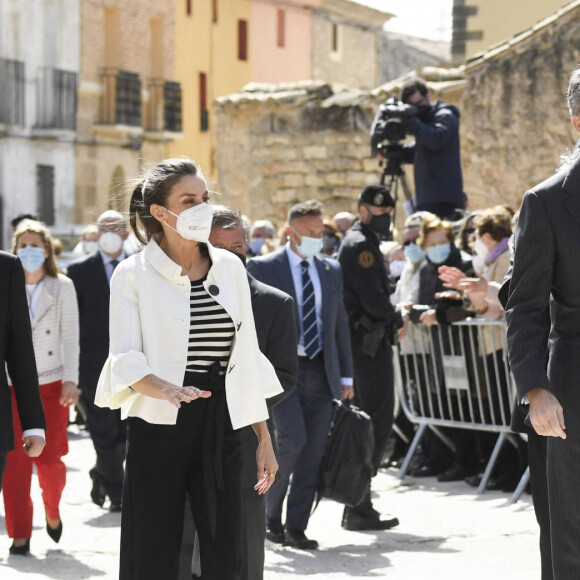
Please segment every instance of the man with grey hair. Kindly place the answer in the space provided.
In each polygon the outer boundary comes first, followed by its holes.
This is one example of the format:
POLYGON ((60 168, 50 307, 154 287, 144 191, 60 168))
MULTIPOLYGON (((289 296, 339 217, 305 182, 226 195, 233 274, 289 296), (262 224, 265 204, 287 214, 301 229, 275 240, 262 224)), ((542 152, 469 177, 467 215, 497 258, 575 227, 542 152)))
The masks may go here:
POLYGON ((110 501, 109 510, 120 511, 123 480, 124 434, 119 411, 96 406, 94 402, 97 383, 109 350, 109 284, 114 269, 126 256, 122 246, 129 234, 126 220, 122 214, 108 209, 97 218, 97 234, 98 250, 71 264, 67 273, 74 283, 79 307, 80 339, 79 379, 82 408, 86 417, 86 422, 96 453, 96 463, 89 473, 92 480, 91 500, 102 507, 108 495, 110 501))
POLYGON ((250 230, 250 238, 248 242, 249 252, 250 256, 255 256, 270 252, 273 249, 271 245, 275 238, 275 228, 271 221, 263 219, 265 220, 258 220, 253 223, 250 230))
MULTIPOLYGON (((530 467, 536 514, 541 530, 542 580, 580 578, 580 551, 577 544, 580 533, 580 509, 577 486, 580 478, 580 392, 578 388, 577 361, 580 350, 580 174, 580 157, 575 157, 556 174, 527 192, 522 203, 518 227, 515 233, 513 263, 500 292, 500 298, 506 310, 509 358, 517 389, 518 403, 528 415, 526 421, 535 429, 529 440, 530 467), (548 502, 537 502, 540 486, 545 473, 543 490, 548 502), (546 345, 549 353, 546 367, 546 345)), ((580 66, 572 72, 567 97, 572 126, 580 135, 580 66)))

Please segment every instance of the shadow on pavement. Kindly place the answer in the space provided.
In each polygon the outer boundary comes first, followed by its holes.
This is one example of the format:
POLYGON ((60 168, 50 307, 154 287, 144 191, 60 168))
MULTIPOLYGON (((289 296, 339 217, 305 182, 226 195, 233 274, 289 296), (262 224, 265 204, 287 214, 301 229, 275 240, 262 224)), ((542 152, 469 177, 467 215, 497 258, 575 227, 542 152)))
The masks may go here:
POLYGON ((53 550, 46 551, 46 554, 44 558, 37 557, 32 553, 26 556, 9 556, 5 561, 4 565, 0 566, 0 576, 5 577, 2 568, 6 568, 8 574, 8 569, 19 573, 24 579, 24 574, 30 573, 41 574, 48 578, 53 578, 59 580, 104 576, 106 573, 95 568, 90 567, 79 560, 72 554, 59 550, 53 550))
POLYGON ((119 528, 121 521, 121 513, 112 513, 103 509, 103 514, 83 522, 83 525, 87 525, 92 527, 101 528, 119 528))
POLYGON ((386 532, 359 532, 368 535, 374 535, 376 540, 373 544, 364 546, 351 544, 327 548, 322 547, 316 551, 303 551, 290 548, 278 547, 271 548, 281 560, 275 564, 266 564, 264 572, 276 572, 277 574, 300 575, 304 576, 308 575, 340 573, 348 572, 350 577, 384 577, 384 569, 391 566, 390 559, 384 554, 395 551, 416 552, 454 553, 458 550, 443 548, 442 544, 448 539, 441 537, 427 537, 401 533, 386 532))

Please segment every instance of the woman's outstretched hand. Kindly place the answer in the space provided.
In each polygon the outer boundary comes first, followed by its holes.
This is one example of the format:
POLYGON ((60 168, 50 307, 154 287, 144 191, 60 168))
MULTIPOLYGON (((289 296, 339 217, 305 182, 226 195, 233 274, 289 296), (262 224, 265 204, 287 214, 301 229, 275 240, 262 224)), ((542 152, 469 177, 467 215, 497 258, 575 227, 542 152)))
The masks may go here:
POLYGON ((195 387, 185 387, 177 386, 156 376, 151 374, 146 376, 132 385, 133 390, 142 394, 153 398, 166 400, 178 408, 180 408, 182 403, 188 403, 199 398, 207 398, 211 396, 211 392, 202 390, 195 387))

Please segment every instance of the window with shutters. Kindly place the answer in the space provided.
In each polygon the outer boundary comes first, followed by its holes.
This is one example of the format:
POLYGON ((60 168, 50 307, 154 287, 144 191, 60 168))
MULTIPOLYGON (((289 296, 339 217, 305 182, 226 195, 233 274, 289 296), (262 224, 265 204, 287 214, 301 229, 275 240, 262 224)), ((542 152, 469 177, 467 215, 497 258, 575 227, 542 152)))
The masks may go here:
POLYGON ((285 29, 286 25, 285 18, 286 15, 284 10, 277 10, 277 47, 285 47, 285 29))
POLYGON ((55 219, 54 196, 54 167, 47 165, 37 165, 36 169, 37 179, 37 213, 40 220, 49 226, 54 225, 55 219))
POLYGON ((242 61, 247 61, 247 31, 248 25, 246 20, 238 20, 238 59, 242 61))
POLYGON ((209 113, 207 107, 207 77, 206 73, 199 73, 199 95, 200 117, 200 130, 204 132, 208 131, 209 127, 209 113))

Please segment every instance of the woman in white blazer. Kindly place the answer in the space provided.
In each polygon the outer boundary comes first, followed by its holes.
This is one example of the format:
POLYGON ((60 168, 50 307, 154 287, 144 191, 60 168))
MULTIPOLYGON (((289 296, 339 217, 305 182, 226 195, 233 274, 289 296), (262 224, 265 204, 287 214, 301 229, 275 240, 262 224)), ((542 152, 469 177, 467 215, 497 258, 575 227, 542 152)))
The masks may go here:
MULTIPOLYGON (((13 554, 28 554, 32 530, 33 510, 30 492, 33 463, 36 467, 46 513, 46 528, 49 535, 56 543, 60 540, 63 528, 58 506, 66 481, 66 467, 61 458, 68 453, 67 429, 69 416, 69 406, 78 402, 79 332, 78 309, 75 290, 72 281, 58 273, 51 237, 46 227, 41 222, 26 220, 20 223, 14 234, 12 252, 20 257, 25 273, 26 289, 41 396, 47 422, 45 450, 38 458, 29 458, 21 448, 8 454, 3 487, 7 533, 14 540, 9 552, 13 554)), ((21 426, 17 419, 17 413, 13 413, 16 440, 22 440, 21 426)), ((16 408, 15 393, 11 388, 13 409, 16 408)))
POLYGON ((185 498, 189 494, 200 542, 202 578, 225 580, 238 579, 240 548, 240 449, 236 429, 252 424, 257 436, 257 493, 265 493, 274 481, 277 465, 265 421, 268 416, 265 398, 283 392, 272 366, 259 351, 245 270, 238 257, 207 244, 212 218, 205 178, 193 161, 183 158, 166 160, 155 167, 136 186, 131 197, 130 220, 136 235, 146 246, 144 250, 118 265, 111 280, 110 324, 110 354, 99 381, 96 398, 97 405, 121 409, 123 418, 128 418, 128 442, 122 512, 120 579, 170 580, 177 577, 185 498))

